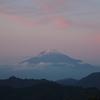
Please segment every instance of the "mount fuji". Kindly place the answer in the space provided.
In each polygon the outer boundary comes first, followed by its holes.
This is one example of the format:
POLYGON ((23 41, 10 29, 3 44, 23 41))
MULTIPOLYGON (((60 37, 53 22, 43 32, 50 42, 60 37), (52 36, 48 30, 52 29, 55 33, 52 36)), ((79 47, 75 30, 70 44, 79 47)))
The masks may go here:
POLYGON ((71 58, 66 55, 63 54, 59 52, 54 49, 49 49, 45 50, 37 55, 38 56, 32 57, 32 58, 22 62, 20 63, 28 62, 30 64, 37 64, 41 62, 48 63, 66 63, 73 64, 82 63, 82 61, 80 60, 76 60, 71 58))
POLYGON ((47 64, 47 63, 53 66, 54 67, 71 67, 76 68, 76 66, 79 70, 81 68, 82 69, 86 68, 88 71, 88 67, 89 69, 93 69, 97 68, 95 67, 94 66, 83 62, 84 61, 74 59, 66 55, 59 52, 54 49, 49 49, 45 50, 37 55, 37 56, 31 58, 20 63, 22 64, 26 62, 32 65, 33 63, 33 65, 40 64, 40 63, 47 64))
POLYGON ((26 75, 26 77, 30 77, 39 78, 39 79, 44 78, 50 80, 56 80, 69 78, 80 79, 83 77, 88 75, 94 72, 96 72, 100 71, 100 68, 98 67, 96 67, 87 63, 86 63, 81 60, 74 59, 53 49, 49 49, 45 50, 41 52, 37 55, 31 58, 21 62, 18 64, 17 73, 19 75, 26 75), (21 74, 24 73, 26 74, 21 74), (19 74, 18 73, 19 70, 19 74))

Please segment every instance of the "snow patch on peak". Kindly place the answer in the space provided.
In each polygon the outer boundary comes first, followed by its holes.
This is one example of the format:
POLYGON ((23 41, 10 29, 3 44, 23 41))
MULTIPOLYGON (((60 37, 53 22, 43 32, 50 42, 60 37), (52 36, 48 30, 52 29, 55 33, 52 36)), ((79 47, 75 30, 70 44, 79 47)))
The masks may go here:
POLYGON ((54 49, 48 49, 44 51, 46 54, 53 53, 60 53, 54 49))
POLYGON ((39 56, 52 55, 62 54, 54 49, 48 49, 44 51, 37 55, 39 56))

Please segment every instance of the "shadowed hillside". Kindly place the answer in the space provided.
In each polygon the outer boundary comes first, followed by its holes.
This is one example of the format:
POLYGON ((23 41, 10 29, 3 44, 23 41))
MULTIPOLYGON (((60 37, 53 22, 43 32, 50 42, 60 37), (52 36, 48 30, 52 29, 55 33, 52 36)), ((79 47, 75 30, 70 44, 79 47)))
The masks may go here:
POLYGON ((0 80, 0 85, 3 86, 9 86, 15 88, 25 87, 33 85, 40 83, 50 82, 45 79, 40 79, 42 80, 36 79, 23 79, 17 78, 13 76, 8 79, 0 80))
POLYGON ((48 82, 50 83, 39 83, 39 84, 28 87, 22 88, 15 88, 15 89, 10 87, 0 86, 0 100, 88 100, 90 98, 100 98, 100 90, 99 90, 96 88, 91 88, 85 89, 81 87, 69 86, 63 86, 53 82, 48 82))
POLYGON ((55 81, 57 83, 64 85, 72 85, 76 84, 76 83, 78 80, 71 78, 66 78, 68 79, 64 79, 55 81))
POLYGON ((85 77, 78 81, 75 85, 77 86, 81 86, 87 88, 91 87, 95 87, 100 88, 100 72, 95 72, 97 73, 93 73, 85 77))

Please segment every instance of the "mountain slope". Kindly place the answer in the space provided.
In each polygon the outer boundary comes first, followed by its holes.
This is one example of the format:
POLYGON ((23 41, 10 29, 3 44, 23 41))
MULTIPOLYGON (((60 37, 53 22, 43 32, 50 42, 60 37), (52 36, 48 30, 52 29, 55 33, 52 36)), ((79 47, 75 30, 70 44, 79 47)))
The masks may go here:
POLYGON ((97 73, 93 73, 85 77, 78 81, 75 85, 77 86, 81 86, 87 88, 91 87, 95 87, 100 88, 100 72, 95 72, 97 73))
POLYGON ((83 73, 83 74, 86 73, 91 73, 95 71, 100 70, 99 68, 95 67, 94 66, 83 62, 84 61, 74 59, 69 57, 68 56, 61 53, 53 49, 48 49, 42 52, 36 56, 20 63, 20 64, 29 63, 27 64, 33 66, 31 67, 37 66, 41 67, 42 66, 49 66, 59 68, 66 68, 66 70, 70 70, 72 71, 76 70, 77 71, 81 74, 83 73), (84 70, 84 73, 83 72, 84 70))
POLYGON ((17 78, 13 76, 12 77, 8 78, 10 79, 0 80, 0 85, 3 86, 9 86, 13 88, 17 88, 26 87, 34 85, 41 83, 43 83, 50 82, 45 79, 37 80, 39 79, 23 79, 17 78))
POLYGON ((76 60, 69 57, 68 56, 61 53, 53 49, 48 49, 44 51, 37 55, 37 56, 25 61, 24 61, 20 63, 28 62, 30 64, 37 64, 41 62, 48 63, 68 63, 75 64, 79 62, 83 62, 80 60, 76 60))
POLYGON ((68 86, 62 86, 56 83, 52 82, 48 83, 42 83, 28 87, 22 88, 18 88, 14 89, 9 87, 0 86, 0 100, 88 100, 90 98, 100 98, 100 90, 99 90, 95 88, 91 88, 85 89, 80 87, 68 86))
POLYGON ((68 79, 64 79, 55 81, 57 83, 64 85, 72 85, 77 84, 75 83, 79 81, 78 80, 71 78, 66 78, 68 79))
POLYGON ((50 49, 46 50, 42 52, 36 56, 24 61, 20 63, 21 65, 26 67, 27 65, 27 70, 30 66, 31 70, 32 68, 34 72, 35 70, 35 69, 40 71, 41 74, 42 72, 41 76, 46 78, 47 80, 49 76, 50 81, 51 80, 53 79, 58 80, 59 78, 61 79, 62 77, 62 79, 66 77, 67 78, 71 77, 72 78, 78 79, 83 77, 84 76, 89 74, 95 71, 96 72, 100 70, 100 68, 94 67, 95 66, 82 62, 84 61, 74 59, 57 51, 53 49, 50 49))

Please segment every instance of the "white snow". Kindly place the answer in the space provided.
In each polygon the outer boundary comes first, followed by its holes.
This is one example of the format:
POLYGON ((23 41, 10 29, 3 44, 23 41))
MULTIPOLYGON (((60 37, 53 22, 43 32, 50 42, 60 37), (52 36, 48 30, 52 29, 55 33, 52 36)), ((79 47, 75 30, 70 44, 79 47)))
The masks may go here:
POLYGON ((48 49, 44 51, 39 54, 38 56, 43 56, 51 54, 53 55, 62 54, 54 49, 48 49))

